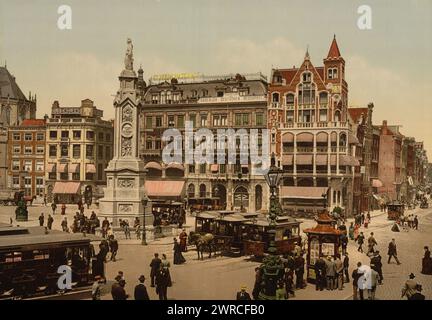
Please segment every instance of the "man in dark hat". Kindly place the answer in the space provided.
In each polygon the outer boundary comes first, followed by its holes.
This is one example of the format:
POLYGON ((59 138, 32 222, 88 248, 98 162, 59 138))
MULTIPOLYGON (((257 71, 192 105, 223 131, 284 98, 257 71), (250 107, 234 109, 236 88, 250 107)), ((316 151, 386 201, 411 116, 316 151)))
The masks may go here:
POLYGON ((416 292, 407 300, 425 300, 425 296, 422 294, 421 293, 422 289, 422 285, 418 284, 416 287, 416 292))
POLYGON ((44 215, 42 212, 39 217, 39 225, 42 226, 44 225, 44 215))
POLYGON ((116 281, 112 286, 111 292, 113 300, 126 300, 129 296, 126 292, 124 288, 126 283, 124 279, 120 278, 122 277, 118 275, 115 279, 116 281))
POLYGON ((143 275, 141 275, 138 280, 139 280, 139 284, 135 286, 134 295, 135 300, 150 300, 147 290, 145 284, 144 286, 145 276, 143 275))
POLYGON ((402 290, 402 296, 401 294, 402 299, 405 295, 409 301, 411 297, 411 296, 415 294, 416 292, 417 285, 418 285, 416 281, 414 280, 415 276, 412 272, 409 276, 409 279, 406 281, 404 286, 402 290))
POLYGON ((375 251, 373 256, 371 259, 370 264, 371 268, 377 272, 379 276, 378 284, 380 284, 381 285, 383 280, 382 265, 382 258, 380 255, 379 250, 375 251))
POLYGON ((390 264, 390 261, 393 256, 399 266, 401 264, 397 256, 397 248, 396 243, 394 237, 390 243, 389 242, 388 249, 388 256, 389 256, 388 260, 388 264, 390 264))
POLYGON ((159 257, 158 253, 155 253, 153 258, 150 264, 151 270, 150 274, 151 280, 151 287, 155 287, 155 279, 158 271, 162 262, 160 258, 159 257))

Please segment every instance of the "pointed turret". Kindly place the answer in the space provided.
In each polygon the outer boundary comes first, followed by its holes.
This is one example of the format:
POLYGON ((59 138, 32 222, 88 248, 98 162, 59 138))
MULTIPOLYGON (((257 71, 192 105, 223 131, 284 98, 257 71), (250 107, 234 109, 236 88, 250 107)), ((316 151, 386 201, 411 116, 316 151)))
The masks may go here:
POLYGON ((341 56, 340 51, 336 40, 336 36, 335 34, 329 50, 327 57, 327 59, 332 58, 340 58, 341 56))

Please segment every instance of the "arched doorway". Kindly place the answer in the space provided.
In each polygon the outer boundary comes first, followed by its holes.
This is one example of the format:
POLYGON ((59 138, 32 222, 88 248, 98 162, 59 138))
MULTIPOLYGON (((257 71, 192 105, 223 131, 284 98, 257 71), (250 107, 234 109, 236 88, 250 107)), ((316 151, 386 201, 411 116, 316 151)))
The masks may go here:
POLYGON ((249 206, 249 195, 247 189, 243 186, 238 186, 234 193, 234 205, 235 207, 239 207, 241 209, 248 208, 249 206))
POLYGON ((255 190, 255 210, 261 210, 262 208, 262 186, 260 185, 256 185, 255 190))
POLYGON ((227 191, 225 186, 221 184, 218 184, 214 186, 212 193, 213 197, 215 197, 219 198, 219 204, 224 207, 226 207, 227 199, 227 191))
POLYGON ((188 185, 188 189, 187 194, 188 192, 188 198, 194 198, 195 196, 195 185, 191 183, 191 184, 188 185))

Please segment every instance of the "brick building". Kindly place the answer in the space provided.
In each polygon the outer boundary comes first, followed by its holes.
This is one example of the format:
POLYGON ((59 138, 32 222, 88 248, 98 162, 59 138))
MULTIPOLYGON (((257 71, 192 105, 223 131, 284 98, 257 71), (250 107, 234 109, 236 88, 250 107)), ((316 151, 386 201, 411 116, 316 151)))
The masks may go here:
POLYGON ((323 194, 327 194, 327 202, 331 209, 337 206, 344 208, 348 215, 352 215, 353 201, 353 185, 356 167, 361 163, 355 158, 355 147, 359 142, 352 129, 348 114, 348 85, 345 79, 345 61, 341 54, 335 37, 332 42, 327 56, 323 61, 323 66, 316 67, 312 64, 309 52, 307 52, 300 67, 272 70, 268 104, 268 126, 271 131, 271 149, 278 157, 279 163, 283 170, 283 185, 280 190, 280 196, 283 208, 294 214, 312 216, 323 207, 323 194))
POLYGON ((20 125, 15 125, 9 126, 8 135, 8 155, 9 163, 8 167, 9 183, 10 188, 16 190, 23 190, 26 196, 43 196, 45 193, 45 151, 46 135, 46 123, 44 119, 24 119, 20 125))

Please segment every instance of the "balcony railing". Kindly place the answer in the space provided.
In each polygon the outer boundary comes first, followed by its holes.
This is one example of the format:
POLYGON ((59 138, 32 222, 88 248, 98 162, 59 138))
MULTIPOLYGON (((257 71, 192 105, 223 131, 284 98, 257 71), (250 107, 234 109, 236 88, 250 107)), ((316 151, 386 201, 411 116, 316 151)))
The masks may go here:
POLYGON ((282 129, 283 128, 346 128, 344 129, 349 128, 349 123, 347 122, 336 122, 332 121, 328 122, 319 121, 317 122, 292 122, 281 124, 282 129))

